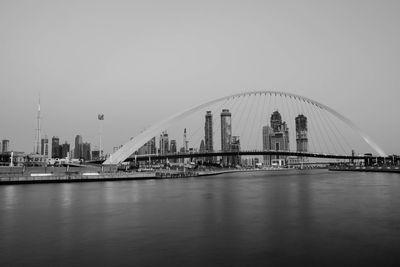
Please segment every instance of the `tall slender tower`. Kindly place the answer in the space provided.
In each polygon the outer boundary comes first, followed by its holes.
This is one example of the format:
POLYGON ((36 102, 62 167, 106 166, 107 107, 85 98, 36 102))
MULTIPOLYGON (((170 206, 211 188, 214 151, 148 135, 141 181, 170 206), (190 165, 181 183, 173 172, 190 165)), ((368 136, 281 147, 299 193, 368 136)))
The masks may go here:
POLYGON ((102 130, 103 126, 102 126, 104 119, 104 114, 98 114, 99 126, 99 155, 100 159, 104 158, 103 157, 102 144, 102 130))
POLYGON ((300 114, 295 118, 296 130, 296 137, 297 151, 300 152, 308 152, 308 139, 307 135, 308 131, 307 124, 307 117, 302 114, 300 114))
MULTIPOLYGON (((225 152, 226 151, 231 151, 232 132, 231 119, 231 114, 228 109, 223 109, 220 115, 221 119, 221 150, 225 152)), ((231 162, 231 157, 224 156, 223 155, 222 160, 224 166, 228 166, 231 162)))
POLYGON ((204 125, 205 133, 205 151, 209 152, 213 152, 213 128, 212 119, 212 115, 211 111, 207 111, 205 117, 205 127, 204 125))
MULTIPOLYGON (((212 119, 213 119, 212 113, 211 111, 207 111, 205 117, 205 124, 204 128, 205 132, 205 139, 204 137, 205 145, 205 152, 213 152, 213 123, 212 119)), ((206 161, 211 162, 215 161, 213 157, 208 157, 207 156, 206 161)))
POLYGON ((184 149, 185 151, 183 152, 188 152, 188 143, 189 141, 187 139, 187 133, 186 128, 184 128, 183 143, 184 149))
POLYGON ((40 93, 39 95, 39 99, 37 115, 37 123, 36 136, 35 149, 34 153, 39 154, 40 154, 41 138, 41 117, 40 110, 41 112, 40 103, 40 93))
POLYGON ((81 135, 76 135, 75 140, 74 157, 77 159, 83 158, 83 152, 82 154, 83 148, 83 139, 81 135))

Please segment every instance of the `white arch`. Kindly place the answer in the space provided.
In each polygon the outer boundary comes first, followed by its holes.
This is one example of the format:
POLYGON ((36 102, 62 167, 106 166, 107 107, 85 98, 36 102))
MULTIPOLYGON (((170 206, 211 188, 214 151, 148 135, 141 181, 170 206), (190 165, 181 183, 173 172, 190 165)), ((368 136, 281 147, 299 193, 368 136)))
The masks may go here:
POLYGON ((166 129, 171 125, 179 120, 183 119, 191 114, 208 106, 232 98, 249 95, 266 94, 292 97, 307 102, 327 111, 345 123, 357 132, 375 151, 380 156, 386 156, 385 152, 366 134, 350 120, 329 107, 311 99, 301 96, 296 94, 276 91, 250 91, 235 94, 215 99, 216 100, 209 101, 174 115, 166 119, 155 124, 135 137, 110 156, 103 164, 117 164, 121 163, 146 143, 153 137, 160 133, 161 131, 166 129))

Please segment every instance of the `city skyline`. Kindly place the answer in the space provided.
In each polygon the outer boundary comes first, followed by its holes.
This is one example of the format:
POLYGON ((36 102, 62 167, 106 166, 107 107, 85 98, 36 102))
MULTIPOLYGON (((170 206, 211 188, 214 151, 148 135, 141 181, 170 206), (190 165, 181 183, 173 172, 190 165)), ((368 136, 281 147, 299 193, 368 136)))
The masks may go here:
POLYGON ((104 150, 111 152, 114 146, 124 143, 144 129, 170 115, 202 102, 222 96, 251 89, 274 89, 300 94, 319 101, 345 114, 376 140, 382 140, 382 147, 390 154, 400 152, 400 144, 389 142, 400 136, 400 126, 392 125, 379 114, 384 108, 384 114, 398 114, 397 100, 400 96, 398 71, 400 59, 399 19, 400 2, 339 2, 273 3, 268 1, 248 4, 233 4, 227 7, 223 2, 203 2, 195 9, 188 3, 173 2, 129 3, 96 5, 93 1, 70 2, 60 5, 39 1, 22 5, 12 1, 1 1, 0 38, 1 74, 0 89, 4 96, 0 98, 0 120, 2 124, 0 139, 10 139, 14 150, 31 151, 35 139, 37 100, 41 94, 42 134, 67 136, 70 144, 75 134, 82 134, 94 145, 98 137, 97 113, 104 113, 104 150), (393 129, 384 135, 381 130, 389 127, 393 129), (156 104, 158 108, 148 111, 147 107, 156 104), (128 117, 136 123, 126 123, 128 117), (23 23, 28 18, 30 23, 23 23))
MULTIPOLYGON (((282 119, 281 113, 277 109, 271 113, 270 126, 262 126, 262 142, 261 147, 265 150, 275 150, 290 151, 289 138, 289 129, 286 124, 282 119), (266 145, 266 135, 272 135, 272 132, 274 135, 278 134, 275 138, 279 138, 277 139, 272 139, 268 142, 274 145, 266 145), (281 141, 277 141, 281 136, 284 135, 283 140, 281 141)), ((97 147, 91 151, 91 144, 83 141, 82 135, 75 135, 75 145, 69 154, 69 147, 67 153, 61 150, 62 144, 60 144, 58 136, 53 136, 51 149, 52 151, 51 156, 54 158, 65 158, 67 154, 70 158, 82 158, 88 161, 92 156, 92 152, 96 152, 97 147)), ((293 120, 294 124, 291 124, 294 130, 293 132, 294 136, 291 136, 296 140, 294 148, 292 147, 293 151, 304 152, 308 152, 309 141, 308 134, 307 118, 301 111, 295 118, 291 117, 290 121, 293 120)), ((213 145, 213 128, 212 111, 209 110, 205 111, 204 130, 204 136, 199 140, 195 140, 191 144, 191 148, 188 147, 188 143, 194 140, 188 140, 186 136, 186 126, 184 130, 182 147, 179 152, 192 151, 200 151, 203 144, 203 151, 206 151, 206 148, 204 140, 211 139, 211 148, 213 145)), ((221 115, 221 122, 220 126, 221 132, 221 151, 228 151, 232 148, 231 144, 236 137, 238 141, 241 135, 233 136, 231 127, 232 123, 232 115, 228 108, 222 108, 221 115), (230 119, 227 122, 226 118, 230 119)), ((159 140, 160 145, 158 147, 157 154, 166 155, 172 151, 169 141, 168 131, 162 129, 159 140)), ((151 141, 151 140, 136 151, 140 154, 145 154, 140 151, 153 151, 153 149, 146 148, 151 141)), ((47 155, 43 152, 45 149, 44 144, 47 139, 47 134, 44 139, 41 140, 41 153, 33 152, 36 154, 47 155)), ((284 93, 264 93, 266 97, 267 94, 271 95, 286 96, 284 93)), ((312 103, 314 105, 319 106, 320 104, 312 102, 312 100, 306 102, 312 103)), ((121 145, 114 147, 114 152, 122 146, 123 145, 121 145)), ((326 125, 328 126, 327 130, 332 130, 330 126, 337 127, 334 125, 326 125)), ((171 145, 174 141, 176 149, 176 140, 171 139, 171 145)), ((251 94, 256 96, 260 93, 255 92, 251 94)), ((351 147, 352 150, 354 154, 354 147, 351 147)), ((8 141, 7 147, 9 147, 9 139, 8 141)), ((344 151, 344 155, 349 152, 344 151)), ((266 100, 257 102, 266 102, 266 100)), ((255 109, 259 109, 259 107, 255 107, 255 109)), ((326 144, 326 140, 322 140, 326 144)), ((64 143, 69 145, 67 141, 64 143)), ((342 146, 339 142, 338 146, 342 146)), ((317 152, 317 150, 313 150, 313 152, 317 152)), ((209 148, 207 151, 212 151, 209 148)), ((248 92, 246 95, 250 95, 248 92)), ((316 131, 314 134, 318 134, 316 131)))

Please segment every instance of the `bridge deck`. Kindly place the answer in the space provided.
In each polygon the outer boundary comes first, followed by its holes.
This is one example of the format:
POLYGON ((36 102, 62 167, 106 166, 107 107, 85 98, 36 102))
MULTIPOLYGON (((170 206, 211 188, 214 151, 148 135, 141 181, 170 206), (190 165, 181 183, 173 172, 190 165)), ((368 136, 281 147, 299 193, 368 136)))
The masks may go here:
POLYGON ((178 153, 162 155, 137 155, 129 157, 126 161, 143 161, 151 159, 152 160, 168 159, 189 158, 202 158, 206 157, 227 156, 242 156, 247 155, 260 156, 264 155, 279 156, 291 156, 313 158, 317 158, 340 159, 364 159, 372 156, 356 155, 345 155, 327 154, 304 152, 278 151, 274 150, 267 151, 224 151, 210 152, 182 153, 178 153))

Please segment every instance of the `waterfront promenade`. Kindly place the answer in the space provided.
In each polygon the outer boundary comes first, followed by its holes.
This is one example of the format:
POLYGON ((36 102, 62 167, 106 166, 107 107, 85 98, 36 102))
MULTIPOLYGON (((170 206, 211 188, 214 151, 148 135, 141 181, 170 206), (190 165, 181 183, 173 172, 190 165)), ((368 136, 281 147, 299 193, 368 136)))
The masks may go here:
POLYGON ((56 168, 50 167, 46 168, 33 168, 22 171, 22 168, 10 168, 9 167, 0 169, 0 184, 16 184, 39 183, 59 183, 82 182, 109 181, 137 180, 142 179, 159 179, 184 178, 200 176, 207 176, 231 173, 246 172, 264 171, 267 169, 218 169, 195 171, 190 171, 170 170, 162 169, 150 172, 139 172, 135 171, 129 172, 119 172, 115 171, 103 172, 101 168, 92 167, 79 169, 74 169, 67 171, 63 168, 56 168))

